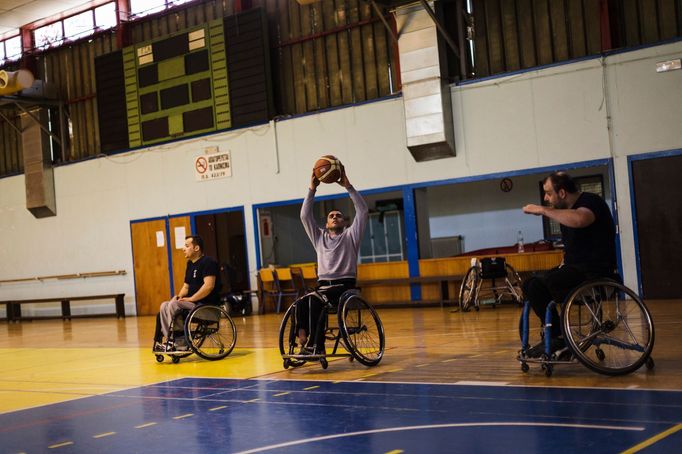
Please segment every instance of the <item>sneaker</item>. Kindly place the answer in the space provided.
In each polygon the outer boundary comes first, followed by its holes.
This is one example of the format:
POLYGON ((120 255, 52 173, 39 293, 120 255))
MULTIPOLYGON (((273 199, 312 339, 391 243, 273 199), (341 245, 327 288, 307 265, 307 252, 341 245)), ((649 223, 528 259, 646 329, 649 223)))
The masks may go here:
MULTIPOLYGON (((545 344, 543 340, 528 349, 525 353, 526 357, 531 358, 538 358, 545 354, 545 344)), ((550 342, 550 353, 556 352, 560 350, 566 349, 566 345, 564 339, 560 337, 552 338, 550 342)))
POLYGON ((529 348, 525 351, 525 356, 529 358, 538 358, 544 354, 545 352, 545 348, 544 341, 542 341, 529 348))
POLYGON ((153 348, 153 352, 165 352, 166 350, 165 345, 159 342, 155 342, 153 348))
POLYGON ((299 349, 298 355, 312 355, 316 353, 312 350, 312 349, 305 346, 301 346, 300 351, 299 349))

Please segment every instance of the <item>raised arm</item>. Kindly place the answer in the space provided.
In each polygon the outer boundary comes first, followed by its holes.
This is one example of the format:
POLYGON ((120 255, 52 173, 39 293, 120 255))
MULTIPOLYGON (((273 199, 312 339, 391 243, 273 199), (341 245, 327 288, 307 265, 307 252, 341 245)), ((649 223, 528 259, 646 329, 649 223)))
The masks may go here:
POLYGON ((317 187, 320 183, 313 171, 311 178, 309 189, 302 206, 300 214, 300 218, 304 228, 309 238, 314 245, 316 244, 316 240, 320 235, 321 233, 313 214, 313 208, 314 198, 317 187))
POLYGON ((585 207, 580 207, 576 209, 560 209, 539 205, 530 204, 523 207, 524 213, 545 216, 568 227, 575 228, 582 228, 587 227, 593 223, 596 219, 594 213, 589 209, 585 207))
POLYGON ((354 206, 355 212, 355 217, 350 227, 350 233, 357 245, 359 245, 368 221, 368 208, 366 203, 362 196, 359 194, 351 184, 345 172, 345 168, 342 168, 342 175, 339 184, 343 186, 348 192, 354 206))

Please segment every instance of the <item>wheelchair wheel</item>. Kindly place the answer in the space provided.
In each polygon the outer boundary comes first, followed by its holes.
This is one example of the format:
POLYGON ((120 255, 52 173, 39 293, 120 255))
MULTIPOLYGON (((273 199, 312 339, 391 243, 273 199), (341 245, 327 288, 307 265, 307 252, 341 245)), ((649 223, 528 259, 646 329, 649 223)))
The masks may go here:
POLYGON ((635 371, 649 360, 654 343, 654 328, 650 313, 639 297, 630 289, 614 281, 606 280, 599 280, 585 283, 569 295, 562 312, 562 328, 566 341, 578 360, 593 371, 608 375, 621 375, 635 371))
MULTIPOLYGON (((298 354, 298 339, 296 330, 295 309, 295 303, 289 307, 284 316, 281 323, 279 333, 279 348, 281 356, 288 355, 294 355, 298 354)), ((286 370, 290 367, 298 367, 303 365, 306 361, 290 358, 285 358, 283 361, 283 366, 286 370)))
POLYGON ((467 272, 461 284, 459 295, 459 304, 461 311, 465 312, 469 310, 472 305, 477 306, 476 303, 479 286, 479 270, 477 266, 471 266, 467 272))
POLYGON ((356 294, 352 294, 341 303, 338 313, 338 321, 344 343, 352 356, 365 366, 375 366, 380 362, 383 356, 385 344, 385 339, 383 326, 375 309, 356 294))
POLYGON ((227 312, 222 307, 207 305, 202 305, 192 310, 187 318, 185 322, 185 335, 189 342, 189 346, 192 351, 202 358, 209 360, 217 360, 222 359, 229 355, 233 349, 236 343, 237 333, 234 323, 227 312))

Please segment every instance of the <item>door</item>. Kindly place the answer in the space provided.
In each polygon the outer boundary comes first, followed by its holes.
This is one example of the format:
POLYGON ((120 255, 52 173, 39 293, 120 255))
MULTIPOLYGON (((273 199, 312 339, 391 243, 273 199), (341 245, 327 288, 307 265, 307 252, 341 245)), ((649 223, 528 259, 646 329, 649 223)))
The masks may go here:
POLYGON ((133 252, 137 315, 154 315, 159 312, 160 303, 170 298, 171 294, 169 274, 166 223, 165 219, 147 221, 131 223, 131 233, 133 252))
POLYGON ((632 161, 633 186, 636 209, 637 240, 639 248, 639 259, 641 275, 642 291, 644 297, 654 299, 682 298, 682 287, 679 283, 680 271, 679 260, 682 255, 682 187, 679 183, 679 174, 682 167, 682 155, 636 161, 632 161))
POLYGON ((171 240, 170 244, 173 275, 173 293, 177 294, 183 285, 186 268, 187 260, 184 255, 183 248, 186 236, 191 235, 191 225, 189 216, 183 216, 179 217, 174 217, 169 219, 169 228, 171 240))

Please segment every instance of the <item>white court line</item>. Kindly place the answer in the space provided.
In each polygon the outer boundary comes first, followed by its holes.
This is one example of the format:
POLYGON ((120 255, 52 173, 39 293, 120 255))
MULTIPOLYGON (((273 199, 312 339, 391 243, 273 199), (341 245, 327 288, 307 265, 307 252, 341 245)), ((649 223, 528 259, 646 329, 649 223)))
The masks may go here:
POLYGON ((524 422, 481 422, 477 423, 460 423, 429 425, 397 427, 336 434, 299 440, 261 447, 236 453, 237 454, 251 454, 265 451, 321 441, 372 434, 413 430, 422 430, 448 428, 463 427, 558 427, 609 430, 634 431, 643 431, 645 427, 633 426, 615 426, 560 423, 524 422))
POLYGON ((506 386, 510 384, 507 382, 484 381, 467 381, 463 380, 465 381, 458 381, 453 384, 459 385, 476 386, 506 386))

